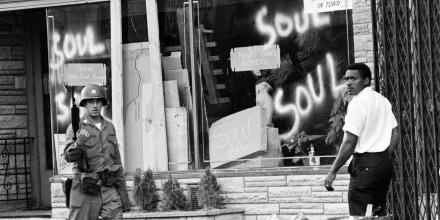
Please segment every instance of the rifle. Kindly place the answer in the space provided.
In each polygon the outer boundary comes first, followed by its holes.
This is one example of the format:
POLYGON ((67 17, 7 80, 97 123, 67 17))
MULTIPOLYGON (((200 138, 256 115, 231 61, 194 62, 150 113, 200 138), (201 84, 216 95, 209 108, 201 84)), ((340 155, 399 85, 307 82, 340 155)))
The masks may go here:
MULTIPOLYGON (((72 127, 74 135, 73 140, 75 141, 77 140, 77 136, 76 134, 79 129, 80 125, 79 110, 75 102, 73 85, 71 88, 72 98, 71 117, 72 123, 72 127)), ((88 172, 90 171, 90 167, 86 153, 83 150, 82 153, 81 157, 77 160, 78 165, 78 169, 82 172, 88 172)))

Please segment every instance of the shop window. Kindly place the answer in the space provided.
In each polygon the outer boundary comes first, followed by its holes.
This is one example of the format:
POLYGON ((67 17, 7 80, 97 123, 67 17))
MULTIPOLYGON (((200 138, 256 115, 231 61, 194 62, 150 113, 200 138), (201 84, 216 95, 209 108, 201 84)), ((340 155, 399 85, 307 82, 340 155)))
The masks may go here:
MULTIPOLYGON (((302 0, 277 0, 221 1, 209 0, 192 2, 193 13, 192 26, 189 16, 189 2, 183 1, 158 1, 159 23, 162 52, 165 56, 172 54, 163 60, 165 78, 167 69, 175 68, 172 58, 178 57, 179 68, 186 69, 189 78, 196 77, 196 93, 191 92, 191 96, 197 103, 197 109, 187 108, 189 117, 192 111, 197 111, 197 136, 189 129, 188 134, 192 140, 189 146, 189 161, 193 162, 198 156, 200 163, 191 167, 234 168, 321 165, 331 164, 337 153, 341 137, 343 111, 346 103, 343 98, 343 88, 341 80, 345 66, 354 60, 353 44, 352 15, 351 4, 347 7, 336 5, 326 9, 321 5, 314 6, 302 0), (190 32, 188 27, 192 27, 195 53, 191 54, 190 32), (196 150, 190 147, 194 142, 199 143, 196 150), (195 67, 191 67, 191 55, 195 61, 195 67), (268 117, 261 116, 263 110, 268 117), (263 106, 262 110, 255 106, 263 106)), ((191 103, 180 103, 187 107, 191 103)))
POLYGON ((122 0, 121 6, 122 10, 122 40, 123 44, 141 42, 148 42, 148 38, 147 19, 146 11, 145 0, 122 0))
MULTIPOLYGON (((108 101, 107 107, 103 109, 102 113, 104 117, 111 120, 112 116, 111 112, 112 100, 111 94, 110 27, 110 4, 107 2, 90 4, 56 7, 47 9, 47 18, 49 77, 49 86, 50 94, 52 130, 55 150, 58 169, 58 173, 71 173, 71 164, 67 164, 60 157, 65 141, 65 133, 71 121, 71 109, 73 105, 73 100, 77 106, 80 100, 80 92, 83 86, 90 83, 96 83, 105 87, 108 101)), ((79 107, 81 116, 83 113, 83 109, 79 107)))

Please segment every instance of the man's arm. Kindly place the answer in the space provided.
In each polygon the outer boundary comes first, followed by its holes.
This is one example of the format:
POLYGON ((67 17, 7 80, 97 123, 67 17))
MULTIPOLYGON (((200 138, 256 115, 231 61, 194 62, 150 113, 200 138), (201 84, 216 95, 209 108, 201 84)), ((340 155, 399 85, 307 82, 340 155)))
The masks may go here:
POLYGON ((351 133, 346 131, 344 134, 343 141, 340 148, 338 155, 330 170, 324 180, 324 184, 330 186, 331 186, 336 176, 336 174, 342 166, 343 166, 353 153, 357 143, 358 137, 355 135, 351 133))
POLYGON ((391 156, 393 153, 398 143, 399 137, 400 136, 399 132, 399 128, 397 125, 394 129, 393 127, 392 134, 390 144, 388 148, 387 149, 388 154, 391 156))

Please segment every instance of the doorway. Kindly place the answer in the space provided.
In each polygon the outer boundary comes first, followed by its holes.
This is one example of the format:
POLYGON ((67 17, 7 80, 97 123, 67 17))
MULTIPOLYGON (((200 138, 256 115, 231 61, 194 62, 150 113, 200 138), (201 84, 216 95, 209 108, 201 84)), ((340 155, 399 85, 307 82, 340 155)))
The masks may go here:
POLYGON ((50 117, 49 71, 48 63, 47 46, 46 9, 35 9, 31 10, 22 11, 25 38, 24 51, 26 59, 27 96, 28 104, 28 118, 29 136, 34 137, 33 145, 30 152, 32 189, 32 197, 35 201, 34 208, 48 208, 51 206, 50 187, 49 179, 54 175, 53 170, 52 135, 50 117))

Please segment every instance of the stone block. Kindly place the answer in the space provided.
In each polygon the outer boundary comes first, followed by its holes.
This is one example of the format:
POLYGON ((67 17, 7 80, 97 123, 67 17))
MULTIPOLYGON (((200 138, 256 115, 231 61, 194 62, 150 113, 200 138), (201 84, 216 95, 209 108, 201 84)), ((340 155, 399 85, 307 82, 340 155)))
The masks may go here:
MULTIPOLYGON (((4 90, 0 90, 0 96, 5 95, 26 95, 26 91, 24 90, 4 90)), ((13 85, 8 85, 6 86, 11 86, 11 89, 12 89, 13 85)))
POLYGON ((244 215, 243 218, 244 216, 243 220, 257 220, 257 216, 255 215, 244 215))
POLYGON ((221 185, 220 189, 221 191, 226 193, 233 192, 245 192, 244 188, 244 184, 243 177, 231 177, 227 178, 217 178, 218 183, 221 185))
POLYGON ((286 186, 287 184, 285 180, 281 181, 272 181, 254 182, 245 182, 245 187, 271 187, 282 186, 286 186))
MULTIPOLYGON (((346 185, 339 185, 333 184, 334 192, 341 192, 348 191, 348 184, 346 185)), ((320 186, 312 186, 312 192, 328 192, 326 188, 322 185, 320 186)))
POLYGON ((26 104, 27 98, 26 100, 26 96, 0 96, 0 103, 4 104, 2 105, 19 104, 26 104))
POLYGON ((296 214, 303 213, 304 215, 311 214, 324 214, 324 210, 322 209, 280 209, 280 214, 296 214))
MULTIPOLYGON (((12 52, 11 54, 13 59, 23 59, 25 58, 24 49, 23 47, 14 47, 12 48, 12 52)), ((22 30, 21 28, 20 30, 22 30)))
POLYGON ((342 197, 342 192, 337 192, 334 191, 330 192, 312 192, 312 197, 323 198, 329 198, 342 197))
MULTIPOLYGON (((26 70, 10 70, 0 69, 0 75, 21 75, 26 74, 25 71, 26 70)), ((8 89, 5 87, 0 85, 0 88, 4 89, 8 89)), ((13 89, 13 87, 10 87, 10 89, 13 89)))
POLYGON ((13 46, 14 45, 22 45, 23 43, 23 38, 22 36, 18 36, 10 35, 8 36, 0 36, 0 44, 3 45, 13 46))
POLYGON ((278 214, 279 212, 279 204, 269 204, 265 203, 263 204, 226 204, 226 207, 229 208, 241 208, 245 209, 245 215, 254 215, 265 214, 269 215, 274 214, 278 214))
POLYGON ((286 176, 255 176, 253 177, 244 177, 244 181, 247 182, 263 182, 280 181, 284 181, 286 180, 286 176))
POLYGON ((366 58, 367 52, 366 50, 362 49, 363 50, 355 51, 354 57, 355 55, 356 60, 358 58, 366 58))
POLYGON ((12 56, 11 49, 10 47, 9 47, 4 46, 0 47, 0 59, 3 60, 11 59, 12 56))
MULTIPOLYGON (((0 129, 22 128, 26 128, 27 126, 27 116, 25 115, 0 115, 0 129)), ((1 98, 0 101, 1 103, 1 98)))
POLYGON ((314 197, 301 197, 301 202, 308 203, 319 203, 317 202, 324 203, 341 203, 342 201, 342 197, 331 198, 327 197, 326 198, 314 197))
POLYGON ((363 35, 365 34, 369 34, 369 24, 367 23, 363 23, 365 24, 359 24, 353 25, 353 29, 354 35, 359 35, 359 34, 363 35))
POLYGON ((269 190, 269 198, 275 198, 294 197, 307 196, 311 196, 311 187, 309 186, 298 186, 294 187, 270 187, 269 190))
POLYGON ((228 193, 226 196, 226 201, 228 204, 239 203, 267 203, 268 201, 267 193, 228 193))
POLYGON ((62 190, 62 186, 61 182, 59 183, 52 183, 51 186, 51 197, 54 198, 65 198, 65 195, 63 191, 62 190))
POLYGON ((2 106, 4 105, 0 106, 0 115, 4 115, 15 114, 15 106, 2 106))
POLYGON ((285 198, 269 198, 269 203, 298 203, 302 200, 301 199, 300 197, 287 197, 285 198))
MULTIPOLYGON (((24 61, 0 61, 0 68, 3 69, 12 70, 16 70, 25 69, 25 65, 24 61)), ((1 36, 0 38, 1 40, 1 36)))
POLYGON ((16 76, 15 75, 14 80, 15 89, 25 89, 26 87, 26 77, 24 76, 16 76))
POLYGON ((324 207, 325 206, 321 203, 280 203, 280 209, 323 209, 324 207))
POLYGON ((51 218, 58 218, 67 219, 69 215, 69 209, 67 208, 52 208, 52 213, 51 218))
POLYGON ((327 214, 335 214, 346 215, 348 212, 349 214, 348 203, 337 203, 333 204, 329 203, 328 204, 324 204, 324 213, 327 214))
POLYGON ((355 51, 360 51, 365 50, 372 49, 372 46, 370 49, 368 46, 368 42, 372 40, 372 37, 369 35, 356 35, 353 37, 354 43, 354 47, 355 51))
POLYGON ((287 176, 287 185, 290 186, 312 186, 323 185, 323 181, 325 177, 324 175, 290 175, 292 176, 287 176))
POLYGON ((29 133, 27 129, 16 129, 16 136, 17 138, 21 138, 28 137, 29 135, 29 133))
POLYGON ((63 197, 55 197, 57 198, 53 197, 52 196, 51 201, 52 205, 54 203, 65 203, 65 198, 63 197))
POLYGON ((12 26, 12 30, 11 34, 16 35, 20 35, 24 34, 24 30, 22 26, 14 26, 13 28, 12 26))
POLYGON ((348 191, 344 192, 343 193, 343 197, 342 195, 343 201, 344 202, 348 203, 348 191))
POLYGON ((246 192, 268 192, 268 187, 245 187, 244 190, 246 192))
POLYGON ((12 84, 14 83, 14 79, 13 76, 0 76, 0 84, 5 85, 12 84))

